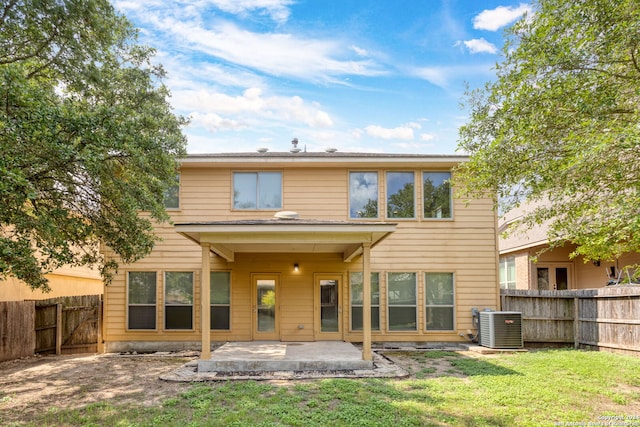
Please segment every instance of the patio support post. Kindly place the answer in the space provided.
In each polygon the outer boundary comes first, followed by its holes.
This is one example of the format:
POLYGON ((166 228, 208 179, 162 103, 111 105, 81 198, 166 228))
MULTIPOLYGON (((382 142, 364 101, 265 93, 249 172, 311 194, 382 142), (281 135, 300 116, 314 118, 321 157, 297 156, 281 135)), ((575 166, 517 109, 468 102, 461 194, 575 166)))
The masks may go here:
POLYGON ((364 243, 362 256, 363 262, 363 345, 363 349, 362 354, 363 360, 370 361, 372 360, 371 341, 371 282, 370 257, 371 243, 364 243))
POLYGON ((201 303, 201 329, 202 333, 201 338, 202 346, 200 360, 207 360, 211 358, 210 315, 210 244, 201 243, 202 255, 202 259, 201 264, 202 268, 201 277, 201 293, 200 297, 201 303))

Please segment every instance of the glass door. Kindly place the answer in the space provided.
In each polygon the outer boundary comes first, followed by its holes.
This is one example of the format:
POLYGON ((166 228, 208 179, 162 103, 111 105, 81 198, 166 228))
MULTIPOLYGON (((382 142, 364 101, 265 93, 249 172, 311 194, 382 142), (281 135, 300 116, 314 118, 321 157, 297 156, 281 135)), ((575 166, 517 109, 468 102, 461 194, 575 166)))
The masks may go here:
POLYGON ((341 277, 333 275, 320 275, 316 277, 315 291, 316 311, 316 339, 321 340, 342 340, 341 327, 342 318, 341 293, 341 277))
POLYGON ((271 275, 255 275, 253 279, 254 287, 254 304, 253 308, 254 320, 254 339, 275 340, 279 340, 279 330, 278 323, 279 317, 278 284, 278 280, 277 276, 271 275))
POLYGON ((538 265, 536 268, 536 274, 537 290, 567 290, 572 288, 570 281, 570 266, 550 265, 538 265))

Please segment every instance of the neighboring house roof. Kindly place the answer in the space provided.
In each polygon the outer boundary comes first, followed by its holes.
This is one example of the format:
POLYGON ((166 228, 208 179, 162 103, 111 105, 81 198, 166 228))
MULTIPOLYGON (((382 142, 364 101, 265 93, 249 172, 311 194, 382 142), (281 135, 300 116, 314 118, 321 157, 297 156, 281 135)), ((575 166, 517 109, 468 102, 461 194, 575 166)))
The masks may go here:
POLYGON ((527 230, 517 230, 510 232, 506 237, 502 234, 510 227, 517 227, 518 223, 531 208, 535 206, 534 204, 526 204, 513 209, 506 213, 498 219, 499 247, 499 253, 502 255, 547 244, 549 241, 547 236, 548 228, 547 223, 535 226, 527 230))

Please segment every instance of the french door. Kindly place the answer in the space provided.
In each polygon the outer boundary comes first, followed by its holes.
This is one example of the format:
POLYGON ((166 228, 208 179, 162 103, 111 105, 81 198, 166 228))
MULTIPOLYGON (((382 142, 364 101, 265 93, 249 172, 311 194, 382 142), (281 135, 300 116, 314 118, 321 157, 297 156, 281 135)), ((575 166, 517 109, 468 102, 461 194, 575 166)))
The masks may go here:
POLYGON ((558 263, 559 264, 536 264, 536 282, 538 290, 567 290, 572 288, 571 281, 571 265, 558 263))

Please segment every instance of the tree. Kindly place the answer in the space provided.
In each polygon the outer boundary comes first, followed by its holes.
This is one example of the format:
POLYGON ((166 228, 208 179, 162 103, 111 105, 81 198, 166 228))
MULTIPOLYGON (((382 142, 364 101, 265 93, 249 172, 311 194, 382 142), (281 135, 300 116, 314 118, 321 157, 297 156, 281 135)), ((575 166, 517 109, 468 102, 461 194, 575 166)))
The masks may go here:
POLYGON ((116 13, 108 0, 11 0, 0 7, 0 278, 14 276, 34 288, 49 289, 44 274, 62 265, 98 265, 107 279, 118 265, 113 261, 104 262, 97 244, 104 244, 125 262, 132 262, 149 253, 155 242, 151 221, 168 220, 163 203, 163 194, 174 183, 178 165, 177 158, 185 154, 185 139, 180 130, 187 120, 173 114, 167 101, 168 91, 162 83, 164 69, 151 63, 154 50, 136 44, 136 31, 124 17, 116 13), (139 211, 148 211, 148 215, 141 217, 139 211))
POLYGON ((611 260, 623 253, 640 249, 640 11, 636 0, 537 0, 534 15, 525 17, 507 31, 503 62, 497 65, 497 80, 478 90, 466 93, 470 109, 470 121, 460 129, 460 148, 470 154, 470 161, 457 170, 464 182, 458 191, 469 196, 490 192, 496 195, 496 205, 505 211, 524 202, 537 206, 521 221, 525 227, 548 222, 551 247, 569 241, 579 245, 574 255, 583 254, 587 260, 611 260))

